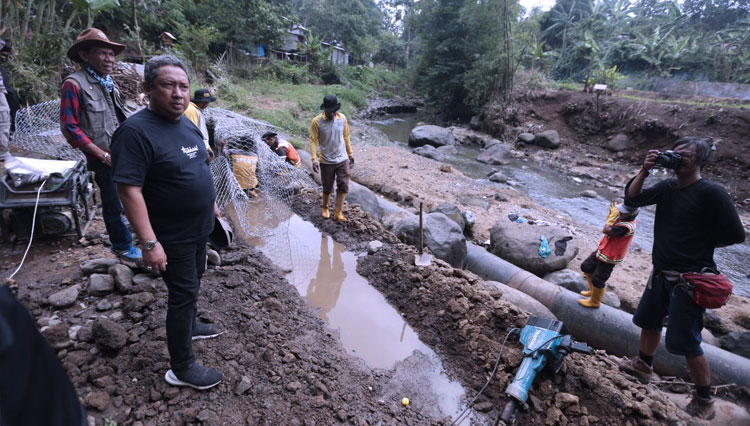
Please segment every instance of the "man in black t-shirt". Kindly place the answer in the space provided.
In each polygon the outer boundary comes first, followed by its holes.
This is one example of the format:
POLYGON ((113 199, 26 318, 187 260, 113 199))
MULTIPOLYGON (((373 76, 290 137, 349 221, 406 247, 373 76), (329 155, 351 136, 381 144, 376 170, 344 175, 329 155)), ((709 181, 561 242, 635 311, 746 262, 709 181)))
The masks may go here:
POLYGON ((168 290, 167 337, 171 368, 164 378, 170 385, 191 387, 202 390, 213 387, 222 380, 221 372, 196 364, 192 346, 193 339, 214 337, 219 334, 215 326, 196 322, 196 303, 206 258, 206 242, 220 211, 216 208, 213 181, 207 161, 207 153, 200 131, 182 115, 189 102, 189 81, 186 67, 177 59, 169 55, 154 57, 145 65, 143 90, 150 96, 149 107, 133 115, 120 126, 113 136, 111 147, 115 182, 127 216, 141 242, 144 262, 147 266, 161 271, 168 290))
POLYGON ((665 345, 670 354, 684 355, 697 390, 685 410, 690 414, 701 419, 710 419, 715 415, 710 389, 710 368, 701 348, 701 334, 705 309, 696 304, 691 297, 669 278, 670 272, 696 272, 706 268, 716 269, 713 258, 714 248, 744 242, 745 232, 734 205, 725 189, 719 185, 701 178, 701 168, 708 160, 711 148, 705 140, 697 138, 680 138, 672 148, 682 157, 674 176, 643 190, 644 180, 655 165, 659 151, 650 150, 639 173, 627 185, 625 191, 625 203, 631 206, 656 205, 652 256, 653 268, 650 278, 632 321, 641 328, 640 351, 638 356, 622 364, 619 368, 646 384, 651 380, 652 362, 660 341, 664 318, 668 317, 665 345))

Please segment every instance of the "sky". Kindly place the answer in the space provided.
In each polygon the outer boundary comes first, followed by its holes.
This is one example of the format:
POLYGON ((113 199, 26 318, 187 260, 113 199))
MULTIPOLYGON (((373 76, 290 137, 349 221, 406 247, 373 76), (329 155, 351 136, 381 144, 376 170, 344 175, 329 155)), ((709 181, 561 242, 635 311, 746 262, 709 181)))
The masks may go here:
POLYGON ((545 11, 549 9, 554 5, 555 1, 553 0, 520 0, 520 4, 529 11, 534 7, 540 7, 545 11))

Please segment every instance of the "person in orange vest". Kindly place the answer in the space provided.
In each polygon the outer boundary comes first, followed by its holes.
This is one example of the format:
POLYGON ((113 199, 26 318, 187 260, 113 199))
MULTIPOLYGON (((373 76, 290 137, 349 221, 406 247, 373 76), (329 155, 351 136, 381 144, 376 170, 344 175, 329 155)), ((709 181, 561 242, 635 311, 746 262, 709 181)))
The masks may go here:
POLYGON ((261 138, 277 155, 281 157, 290 164, 296 167, 300 167, 301 163, 300 157, 293 145, 286 140, 279 138, 276 132, 268 132, 263 134, 261 138))
POLYGON ((615 265, 621 263, 624 259, 636 229, 636 217, 638 213, 638 208, 612 202, 610 206, 610 210, 604 227, 602 231, 605 235, 601 240, 597 249, 582 262, 581 269, 584 273, 589 289, 579 293, 589 299, 582 299, 577 302, 583 306, 589 308, 599 308, 605 291, 606 282, 609 278, 615 265))

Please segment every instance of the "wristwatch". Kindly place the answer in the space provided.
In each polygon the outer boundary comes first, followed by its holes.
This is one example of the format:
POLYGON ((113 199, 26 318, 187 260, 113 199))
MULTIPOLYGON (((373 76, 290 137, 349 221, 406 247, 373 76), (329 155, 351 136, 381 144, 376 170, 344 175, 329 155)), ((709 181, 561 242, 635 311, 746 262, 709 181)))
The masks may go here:
POLYGON ((158 242, 158 240, 147 240, 143 242, 142 245, 144 251, 149 251, 155 248, 155 247, 158 242))

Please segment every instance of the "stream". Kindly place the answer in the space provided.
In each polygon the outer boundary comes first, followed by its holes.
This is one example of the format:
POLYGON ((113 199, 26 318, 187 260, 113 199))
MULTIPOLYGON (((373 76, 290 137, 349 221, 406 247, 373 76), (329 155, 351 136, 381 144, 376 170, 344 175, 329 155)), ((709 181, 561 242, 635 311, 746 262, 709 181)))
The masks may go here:
MULTIPOLYGON (((502 166, 490 165, 475 161, 480 149, 457 144, 457 154, 446 156, 445 162, 483 185, 494 185, 500 187, 505 185, 491 182, 486 178, 492 171, 500 169, 507 176, 512 187, 525 193, 537 204, 568 214, 579 222, 598 227, 602 225, 612 199, 623 196, 620 192, 616 193, 607 188, 600 188, 587 184, 580 179, 573 177, 561 179, 557 172, 529 161, 513 159, 510 164, 502 166), (598 194, 594 199, 581 196, 581 191, 592 190, 598 194)), ((750 268, 747 261, 750 257, 750 242, 746 239, 745 243, 716 249, 714 258, 719 269, 728 276, 734 286, 734 293, 750 297, 750 268)), ((409 133, 420 122, 434 122, 432 115, 422 110, 415 113, 407 113, 388 115, 367 123, 385 132, 392 144, 411 150, 408 146, 409 133)), ((653 243, 654 206, 650 206, 642 209, 638 217, 639 232, 635 234, 633 243, 650 254, 653 243)))

